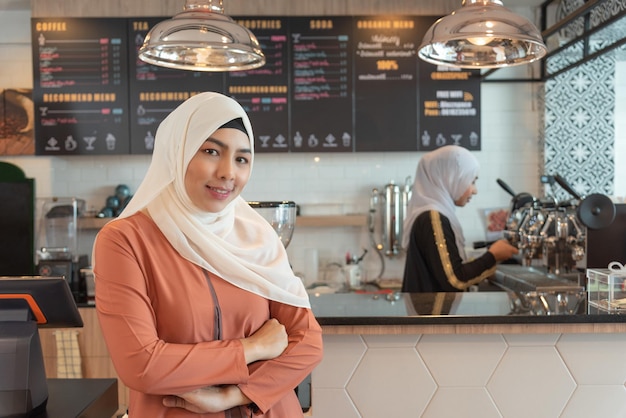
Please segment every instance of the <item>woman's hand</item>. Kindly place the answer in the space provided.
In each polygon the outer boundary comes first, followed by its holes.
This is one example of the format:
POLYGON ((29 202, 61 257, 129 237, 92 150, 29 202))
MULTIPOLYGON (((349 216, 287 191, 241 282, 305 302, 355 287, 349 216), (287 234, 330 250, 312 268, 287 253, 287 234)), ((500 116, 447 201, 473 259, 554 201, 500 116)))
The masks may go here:
POLYGON ((264 323, 262 327, 249 337, 239 340, 243 343, 246 365, 259 360, 268 360, 278 357, 286 349, 288 342, 288 337, 284 326, 275 319, 270 319, 264 323))
POLYGON ((514 254, 518 254, 519 250, 515 247, 511 245, 508 241, 504 239, 500 239, 492 244, 489 248, 488 251, 493 254, 497 262, 506 260, 512 257, 514 254))
POLYGON ((227 410, 238 406, 250 404, 251 400, 245 396, 237 386, 233 385, 227 385, 225 386, 209 386, 192 391, 176 396, 167 396, 163 398, 163 405, 167 407, 173 407, 182 408, 195 413, 215 413, 227 410))
MULTIPOLYGON (((251 400, 245 396, 237 386, 233 385, 209 386, 175 396, 166 396, 163 400, 163 406, 182 408, 194 413, 217 413, 238 406, 250 404, 251 400)), ((247 364, 261 360, 267 360, 275 358, 282 354, 288 344, 288 338, 285 327, 275 319, 268 319, 252 336, 240 340, 244 348, 244 354, 247 364)))

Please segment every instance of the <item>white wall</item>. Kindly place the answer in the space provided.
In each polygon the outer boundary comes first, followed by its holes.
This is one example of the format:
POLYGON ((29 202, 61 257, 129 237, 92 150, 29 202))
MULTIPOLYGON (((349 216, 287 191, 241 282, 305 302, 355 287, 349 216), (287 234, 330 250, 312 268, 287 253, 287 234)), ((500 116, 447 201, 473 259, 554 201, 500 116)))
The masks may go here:
MULTIPOLYGON (((252 179, 244 194, 247 200, 293 200, 307 209, 337 213, 367 213, 371 188, 381 188, 392 179, 402 184, 407 176, 413 176, 418 160, 423 153, 415 152, 394 153, 377 152, 348 154, 262 154, 257 156, 252 179)), ((503 179, 517 192, 538 193, 539 141, 539 115, 534 94, 541 85, 530 83, 484 83, 482 87, 482 151, 475 153, 482 165, 478 183, 479 193, 468 206, 459 210, 468 243, 486 238, 478 211, 482 208, 507 206, 510 198, 496 183, 497 178, 503 179)), ((147 169, 150 156, 134 156, 17 157, 0 156, 0 161, 12 162, 22 168, 28 177, 36 178, 36 197, 73 196, 86 200, 88 208, 99 210, 118 184, 125 183, 135 191, 147 169)), ((346 252, 359 253, 365 248, 370 248, 365 263, 369 278, 377 277, 381 268, 379 259, 371 247, 366 228, 342 227, 338 228, 298 228, 288 249, 295 271, 302 270, 304 248, 318 247, 321 267, 332 261, 341 262, 346 252)), ((30 11, 3 11, 0 15, 0 88, 32 88, 32 62, 30 46, 30 11)), ((386 261, 384 278, 401 277, 404 260, 386 261)), ((81 240, 83 252, 90 254, 93 233, 85 233, 81 240)))

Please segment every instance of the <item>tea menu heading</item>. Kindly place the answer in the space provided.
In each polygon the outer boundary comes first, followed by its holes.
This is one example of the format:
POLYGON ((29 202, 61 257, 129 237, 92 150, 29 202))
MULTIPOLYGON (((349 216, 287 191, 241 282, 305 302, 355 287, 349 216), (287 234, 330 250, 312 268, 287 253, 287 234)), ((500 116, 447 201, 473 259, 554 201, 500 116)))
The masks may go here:
POLYGON ((251 30, 258 38, 267 60, 266 65, 254 70, 220 73, 174 70, 147 64, 137 58, 137 52, 150 28, 166 18, 102 18, 32 19, 34 82, 33 95, 36 113, 36 154, 44 155, 148 154, 152 152, 159 123, 181 102, 199 92, 216 91, 234 97, 248 112, 255 134, 256 152, 288 153, 309 152, 426 151, 448 144, 458 144, 473 150, 480 150, 480 79, 478 71, 436 67, 417 58, 416 49, 426 30, 438 18, 431 16, 387 16, 251 17, 233 18, 251 30))

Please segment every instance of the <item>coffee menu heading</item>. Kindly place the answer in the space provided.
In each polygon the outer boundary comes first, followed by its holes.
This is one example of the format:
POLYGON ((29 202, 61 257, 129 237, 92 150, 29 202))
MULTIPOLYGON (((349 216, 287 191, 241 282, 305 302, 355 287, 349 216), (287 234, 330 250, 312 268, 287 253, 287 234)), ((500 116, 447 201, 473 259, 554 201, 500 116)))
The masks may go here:
POLYGON ((102 18, 32 19, 34 80, 33 95, 36 113, 36 154, 44 155, 148 154, 152 152, 158 125, 180 103, 195 94, 206 91, 220 92, 235 98, 248 112, 255 134, 255 151, 264 153, 400 151, 427 151, 449 144, 457 144, 472 150, 480 150, 480 79, 478 71, 435 66, 418 59, 416 50, 426 30, 439 17, 427 16, 389 16, 251 17, 233 18, 251 30, 259 40, 267 61, 263 67, 253 70, 221 73, 174 70, 147 64, 137 58, 137 52, 150 28, 166 18, 102 18))

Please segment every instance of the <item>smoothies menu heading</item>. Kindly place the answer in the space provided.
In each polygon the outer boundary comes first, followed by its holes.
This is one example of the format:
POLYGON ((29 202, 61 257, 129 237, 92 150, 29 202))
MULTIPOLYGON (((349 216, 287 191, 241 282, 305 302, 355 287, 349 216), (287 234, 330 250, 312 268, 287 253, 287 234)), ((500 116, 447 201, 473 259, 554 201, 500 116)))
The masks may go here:
POLYGON ((268 61, 262 68, 240 72, 214 73, 174 70, 147 64, 137 58, 137 52, 150 28, 165 18, 100 18, 32 19, 34 81, 33 96, 36 114, 36 153, 40 155, 147 154, 152 152, 157 126, 176 106, 189 97, 202 91, 217 91, 231 96, 240 102, 249 114, 254 129, 257 152, 348 152, 375 151, 428 151, 447 144, 458 144, 472 150, 480 150, 480 79, 478 71, 439 67, 424 62, 417 57, 416 50, 424 33, 438 17, 426 16, 364 16, 276 17, 234 17, 257 36, 268 61))

